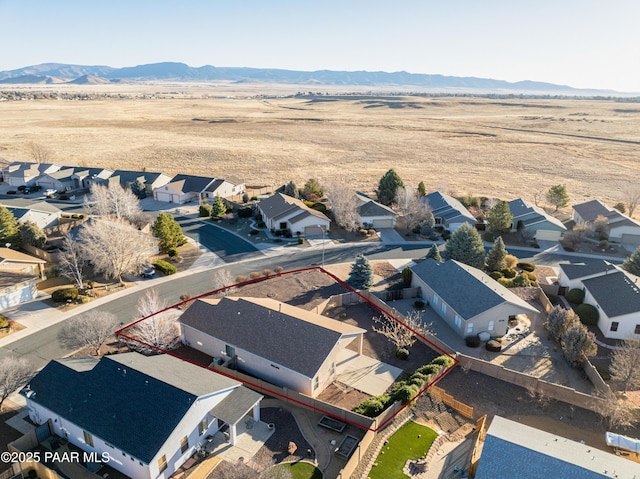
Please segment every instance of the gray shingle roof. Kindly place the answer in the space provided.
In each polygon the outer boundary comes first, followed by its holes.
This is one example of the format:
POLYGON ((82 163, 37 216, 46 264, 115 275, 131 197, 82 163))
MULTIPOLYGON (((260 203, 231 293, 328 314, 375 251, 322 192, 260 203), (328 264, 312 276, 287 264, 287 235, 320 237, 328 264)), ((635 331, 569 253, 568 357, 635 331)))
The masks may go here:
POLYGON ((24 208, 36 211, 40 211, 54 214, 61 213, 61 210, 54 205, 44 201, 30 199, 28 198, 7 198, 3 199, 0 199, 0 204, 8 208, 10 207, 19 208, 24 208))
POLYGON ((441 218, 444 223, 461 222, 468 222, 473 225, 476 225, 476 220, 466 207, 456 199, 443 193, 436 191, 424 196, 421 201, 427 201, 435 218, 441 218))
POLYGON ((510 211, 516 223, 519 218, 527 216, 522 220, 525 227, 530 227, 538 225, 538 229, 543 226, 542 223, 548 223, 543 227, 548 228, 552 228, 560 231, 564 231, 567 229, 560 220, 548 214, 541 208, 531 204, 520 198, 512 200, 508 203, 510 211))
POLYGON ((610 318, 640 311, 640 289, 631 277, 620 271, 614 269, 614 272, 581 281, 584 286, 594 298, 600 307, 606 314, 610 318))
POLYGON ((609 262, 604 260, 598 260, 584 263, 560 263, 559 266, 566 277, 571 280, 590 276, 603 273, 609 270, 616 270, 615 266, 609 262))
POLYGON ((468 320, 494 307, 506 302, 521 306, 525 311, 538 312, 533 307, 483 272, 470 266, 451 260, 441 263, 431 259, 427 259, 411 267, 414 274, 421 278, 435 293, 464 319, 468 320))
POLYGON ((232 392, 210 411, 211 414, 224 422, 228 424, 235 424, 243 418, 250 409, 264 397, 246 387, 236 389, 232 392))
POLYGON ((139 177, 143 179, 145 184, 152 184, 164 173, 156 172, 139 171, 125 170, 117 170, 113 172, 112 177, 118 177, 121 185, 125 185, 128 183, 135 183, 139 177))
POLYGON ((607 216, 611 212, 611 208, 608 207, 604 204, 598 200, 591 200, 586 202, 573 206, 573 208, 580 216, 583 220, 587 222, 591 222, 595 220, 599 215, 607 216))
POLYGON ((114 356, 104 357, 92 365, 86 361, 80 364, 76 359, 51 361, 29 382, 30 390, 36 392, 32 400, 144 463, 149 464, 197 398, 197 395, 136 369, 152 369, 159 373, 168 366, 167 375, 193 367, 197 369, 198 380, 209 385, 208 392, 215 392, 219 375, 169 356, 144 357, 135 353, 128 353, 125 359, 114 356), (127 360, 132 361, 133 365, 127 364, 127 360))
POLYGON ((300 200, 281 193, 275 193, 274 195, 259 202, 258 207, 268 219, 276 220, 286 216, 295 214, 290 221, 294 223, 311 215, 325 221, 329 221, 326 215, 317 210, 308 207, 300 200))
POLYGON ((357 192, 356 195, 358 206, 357 208, 359 216, 375 216, 396 217, 397 215, 395 211, 389 207, 381 204, 375 201, 363 193, 357 192))
POLYGON ((206 189, 209 184, 215 180, 215 178, 182 174, 179 174, 173 177, 169 183, 169 185, 173 185, 175 183, 182 183, 181 188, 181 192, 184 193, 195 192, 200 193, 206 189))
POLYGON ((219 300, 197 300, 180 318, 181 323, 203 332, 239 349, 245 350, 279 365, 300 373, 310 378, 314 376, 344 333, 358 333, 364 330, 273 300, 252 298, 230 298, 226 297, 219 300), (316 323, 311 321, 317 319, 316 323))
POLYGON ((630 479, 638 477, 638 464, 604 451, 509 420, 495 415, 488 430, 475 476, 476 479, 516 478, 521 479, 559 478, 566 479, 602 479, 609 478, 630 479))

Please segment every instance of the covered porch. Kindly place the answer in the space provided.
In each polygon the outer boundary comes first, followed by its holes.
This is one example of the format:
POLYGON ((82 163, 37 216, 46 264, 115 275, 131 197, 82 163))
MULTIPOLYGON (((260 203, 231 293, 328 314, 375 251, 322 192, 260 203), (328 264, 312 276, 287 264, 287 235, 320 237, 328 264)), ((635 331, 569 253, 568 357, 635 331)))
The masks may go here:
MULTIPOLYGON (((264 397, 248 388, 237 388, 210 411, 210 414, 217 418, 219 427, 217 434, 221 433, 230 446, 235 446, 238 439, 239 428, 243 428, 247 431, 247 426, 260 423, 260 402, 264 397)), ((248 430, 253 429, 250 426, 248 430)))

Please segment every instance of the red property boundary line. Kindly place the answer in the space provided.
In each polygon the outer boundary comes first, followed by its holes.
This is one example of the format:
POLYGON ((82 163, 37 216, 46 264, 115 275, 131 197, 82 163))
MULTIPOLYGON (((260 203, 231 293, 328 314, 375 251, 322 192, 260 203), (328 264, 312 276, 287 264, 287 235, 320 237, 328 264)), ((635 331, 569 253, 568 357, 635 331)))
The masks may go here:
POLYGON ((115 331, 115 335, 129 341, 138 343, 148 348, 171 356, 238 381, 254 389, 260 390, 272 396, 278 397, 323 414, 366 430, 377 432, 383 428, 399 414, 426 392, 429 388, 437 382, 456 366, 460 363, 456 358, 401 321, 394 315, 382 309, 361 293, 319 265, 312 267, 302 268, 250 279, 201 294, 174 304, 145 317, 139 319, 115 331), (155 346, 128 335, 126 331, 139 323, 168 310, 180 307, 188 302, 207 297, 220 292, 234 288, 267 280, 271 278, 315 270, 319 271, 328 276, 341 285, 348 291, 356 295, 375 309, 409 330, 433 349, 450 358, 454 361, 453 365, 445 369, 422 389, 409 401, 375 428, 367 427, 314 406, 284 395, 278 392, 248 381, 241 380, 231 375, 209 367, 164 349, 155 346))

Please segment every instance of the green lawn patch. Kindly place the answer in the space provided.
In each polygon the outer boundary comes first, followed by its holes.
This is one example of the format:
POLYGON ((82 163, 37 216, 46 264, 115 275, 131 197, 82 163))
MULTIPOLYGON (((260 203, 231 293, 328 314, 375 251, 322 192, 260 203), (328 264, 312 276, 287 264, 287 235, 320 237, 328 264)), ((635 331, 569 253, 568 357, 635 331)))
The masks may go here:
POLYGON ((437 437, 437 433, 431 429, 413 422, 408 422, 397 431, 388 439, 388 443, 383 446, 372 468, 369 474, 370 479, 403 479, 409 477, 403 473, 403 468, 408 459, 416 460, 425 456, 434 441, 437 437))
POLYGON ((281 468, 289 470, 291 472, 293 479, 322 479, 322 475, 321 471, 311 464, 307 462, 295 462, 293 463, 285 463, 275 466, 274 465, 274 469, 279 469, 281 468))

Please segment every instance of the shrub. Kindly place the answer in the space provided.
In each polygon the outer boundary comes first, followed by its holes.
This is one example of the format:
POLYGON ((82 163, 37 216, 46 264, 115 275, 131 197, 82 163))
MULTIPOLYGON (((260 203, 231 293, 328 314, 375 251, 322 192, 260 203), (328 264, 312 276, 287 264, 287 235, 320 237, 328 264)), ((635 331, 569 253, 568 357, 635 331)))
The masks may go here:
POLYGON ((405 266, 403 269, 401 274, 404 287, 410 287, 412 279, 412 271, 409 266, 405 266))
POLYGON ((413 227, 412 232, 412 233, 416 234, 420 234, 421 230, 421 227, 418 225, 417 225, 413 227))
POLYGON ((582 323, 589 326, 593 326, 597 325, 599 317, 599 313, 597 309, 593 306, 585 303, 586 304, 581 304, 576 307, 575 310, 582 323))
POLYGON ((392 394, 392 401, 399 401, 403 404, 406 404, 412 400, 419 392, 420 388, 414 384, 406 384, 405 384, 394 390, 392 394))
POLYGON ((513 287, 513 280, 508 278, 500 278, 497 280, 499 284, 507 288, 509 288, 513 287))
POLYGON ((242 283, 248 280, 248 277, 243 275, 238 275, 236 278, 236 283, 242 283))
POLYGON ((502 272, 503 277, 508 278, 515 278, 517 274, 517 273, 514 269, 510 268, 506 268, 500 271, 502 272))
POLYGON ((211 214, 212 206, 208 204, 201 204, 199 208, 199 216, 202 217, 207 217, 211 216, 211 214))
POLYGON ((1 314, 0 315, 0 328, 4 328, 8 327, 9 323, 9 319, 5 316, 1 314))
POLYGON ((442 355, 435 358, 435 359, 431 361, 431 364, 434 364, 442 366, 445 368, 449 368, 455 364, 455 360, 451 357, 447 355, 442 355))
POLYGON ((292 238, 293 235, 292 234, 289 230, 285 230, 285 233, 284 234, 285 238, 292 238))
POLYGON ((486 243, 487 242, 493 243, 495 239, 493 234, 488 232, 486 232, 485 234, 484 232, 483 239, 486 243))
POLYGON ((52 300, 55 302, 65 302, 72 301, 77 299, 79 293, 77 288, 73 287, 71 288, 64 288, 56 290, 52 293, 52 300))
POLYGON ((566 299, 571 303, 576 304, 580 304, 583 302, 584 298, 584 291, 580 289, 574 288, 569 291, 566 295, 566 299))
POLYGON ((396 354, 395 354, 398 359, 404 360, 408 359, 409 355, 409 350, 405 348, 399 348, 396 352, 396 354))
POLYGON ((435 375, 439 374, 442 369, 442 366, 437 364, 428 364, 420 367, 415 371, 417 372, 415 373, 425 375, 423 376, 435 375))
POLYGON ((262 276, 261 275, 259 272, 253 271, 252 273, 251 271, 249 275, 250 279, 256 279, 262 276))
POLYGON ((446 241, 450 239, 451 237, 451 232, 448 230, 444 230, 441 235, 443 240, 446 241))
POLYGON ((298 243, 299 245, 303 245, 304 243, 304 238, 300 237, 298 239, 298 243))
POLYGON ((487 274, 493 279, 497 281, 498 280, 501 278, 505 277, 504 276, 500 271, 493 271, 487 274))
POLYGON ((425 305, 425 302, 421 300, 416 300, 414 303, 414 307, 417 309, 421 310, 424 309, 425 305))
POLYGON ((251 236, 257 235, 259 234, 259 230, 253 229, 251 229, 249 233, 249 235, 253 235, 251 236))
POLYGON ((253 213, 251 208, 245 207, 244 208, 240 208, 238 211, 238 217, 243 218, 251 218, 252 214, 253 213))
POLYGON ((599 248, 603 250, 605 250, 609 248, 609 242, 605 239, 604 239, 599 242, 599 248))
POLYGON ((62 194, 60 195, 59 195, 58 199, 61 200, 69 200, 69 196, 66 194, 62 194))
POLYGON ((500 352, 502 348, 502 347, 501 343, 495 340, 488 340, 485 346, 486 350, 493 352, 500 352))
POLYGON ((191 297, 190 295, 185 293, 185 294, 180 295, 180 300, 183 301, 188 301, 191 297))
POLYGON ((266 227, 266 223, 265 225, 264 221, 261 220, 257 222, 256 226, 259 228, 264 228, 266 227))
POLYGON ((533 282, 537 282, 537 279, 536 275, 531 272, 527 271, 524 271, 520 274, 523 276, 527 278, 528 278, 529 281, 533 282))
POLYGON ((269 276, 273 273, 272 272, 270 269, 265 268, 263 271, 263 275, 268 277, 269 276))
POLYGON ((172 247, 167 250, 168 257, 175 257, 179 255, 177 248, 173 247, 172 247))
POLYGON ((517 267, 524 271, 532 272, 535 270, 535 266, 533 263, 525 262, 519 262, 518 264, 517 262, 517 267))
POLYGON ((422 389, 428 381, 429 377, 428 375, 425 375, 416 371, 410 377, 407 381, 407 384, 412 384, 416 385, 420 389, 422 389))
POLYGON ((274 268, 274 272, 277 274, 279 274, 283 272, 283 267, 279 266, 277 266, 274 268))
POLYGON ((361 236, 366 236, 367 234, 367 230, 362 228, 358 230, 358 234, 363 235, 361 236))
POLYGON ((258 196, 254 196, 256 195, 252 196, 251 196, 250 200, 252 201, 256 201, 258 200, 258 196))
POLYGON ((474 348, 479 347, 481 342, 478 336, 474 335, 475 336, 469 336, 465 338, 465 342, 468 347, 470 347, 474 348))
POLYGON ((363 401, 352 409, 352 411, 365 416, 370 417, 377 417, 387 406, 386 402, 383 397, 378 396, 369 398, 363 401))
POLYGON ((85 304, 89 302, 90 300, 91 299, 87 296, 83 295, 79 295, 77 299, 78 302, 82 304, 85 304))
POLYGON ((171 275, 176 273, 177 272, 177 268, 175 266, 168 262, 163 260, 157 260, 154 264, 155 269, 165 275, 171 275))
POLYGON ((506 268, 510 268, 511 269, 515 268, 518 262, 518 258, 512 255, 507 255, 505 258, 505 264, 506 268))
POLYGON ((311 208, 320 212, 324 213, 328 210, 327 209, 326 205, 320 202, 317 202, 312 204, 311 208))
POLYGON ((306 206, 310 208, 313 207, 314 203, 313 201, 305 200, 303 200, 303 202, 306 206))
POLYGON ((374 229, 368 229, 367 234, 371 236, 371 235, 375 235, 376 234, 376 230, 374 229))

